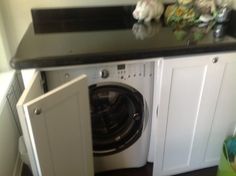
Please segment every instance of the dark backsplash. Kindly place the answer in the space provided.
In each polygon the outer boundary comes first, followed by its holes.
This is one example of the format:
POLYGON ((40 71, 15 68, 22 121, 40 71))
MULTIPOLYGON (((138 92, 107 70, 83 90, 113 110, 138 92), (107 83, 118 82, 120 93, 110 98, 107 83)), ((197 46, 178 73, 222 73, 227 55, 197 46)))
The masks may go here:
POLYGON ((132 12, 135 6, 115 6, 113 7, 102 7, 90 8, 92 7, 86 8, 74 8, 52 9, 33 9, 31 10, 33 22, 35 33, 44 33, 63 32, 86 31, 112 30, 123 29, 127 29, 131 28, 135 20, 134 20, 132 16, 132 12))

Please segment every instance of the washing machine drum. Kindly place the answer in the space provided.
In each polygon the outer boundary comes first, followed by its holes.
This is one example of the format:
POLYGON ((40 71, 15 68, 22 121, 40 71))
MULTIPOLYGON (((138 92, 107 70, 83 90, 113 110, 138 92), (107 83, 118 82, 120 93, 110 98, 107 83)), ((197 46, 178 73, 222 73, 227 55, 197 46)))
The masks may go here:
POLYGON ((116 153, 121 151, 132 145, 141 135, 143 126, 144 118, 143 116, 144 112, 144 104, 142 95, 134 89, 123 85, 93 85, 89 87, 92 128, 93 145, 94 155, 107 155, 116 153))

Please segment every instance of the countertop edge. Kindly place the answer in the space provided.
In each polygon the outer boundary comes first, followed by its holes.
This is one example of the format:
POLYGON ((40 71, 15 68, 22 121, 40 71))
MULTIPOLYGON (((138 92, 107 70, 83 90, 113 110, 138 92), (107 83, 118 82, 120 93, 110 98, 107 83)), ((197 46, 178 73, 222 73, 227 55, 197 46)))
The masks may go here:
POLYGON ((167 57, 180 56, 196 54, 205 54, 225 52, 236 51, 236 43, 229 43, 225 44, 222 44, 211 46, 208 45, 199 47, 191 46, 186 46, 186 48, 175 48, 159 50, 135 51, 123 53, 115 52, 117 53, 107 53, 89 54, 79 55, 61 56, 45 57, 34 59, 36 58, 29 58, 25 59, 13 57, 10 62, 11 67, 15 69, 22 69, 37 68, 56 67, 76 65, 94 64, 99 63, 114 62, 132 60, 140 60, 153 58, 158 57, 156 58, 167 57))

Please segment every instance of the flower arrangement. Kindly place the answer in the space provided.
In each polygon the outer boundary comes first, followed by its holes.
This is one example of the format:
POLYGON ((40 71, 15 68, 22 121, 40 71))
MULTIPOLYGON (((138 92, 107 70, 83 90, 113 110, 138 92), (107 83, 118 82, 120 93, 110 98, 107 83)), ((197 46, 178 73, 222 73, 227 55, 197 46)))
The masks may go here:
POLYGON ((173 28, 173 32, 177 40, 181 40, 188 39, 188 41, 196 42, 197 41, 201 40, 209 31, 213 26, 214 25, 214 21, 216 9, 215 7, 214 0, 176 0, 176 3, 168 6, 164 14, 165 19, 165 23, 173 28))
POLYGON ((187 6, 175 4, 173 5, 168 6, 165 12, 165 21, 167 25, 173 26, 178 25, 179 28, 183 28, 184 27, 193 25, 196 21, 198 19, 199 15, 194 9, 195 8, 190 8, 187 6))

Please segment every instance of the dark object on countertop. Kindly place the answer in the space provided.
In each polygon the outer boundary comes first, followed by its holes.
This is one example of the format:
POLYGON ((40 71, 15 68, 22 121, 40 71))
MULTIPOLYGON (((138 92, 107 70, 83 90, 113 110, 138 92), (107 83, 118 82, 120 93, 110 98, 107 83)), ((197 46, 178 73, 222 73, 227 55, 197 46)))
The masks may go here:
POLYGON ((228 7, 221 7, 218 11, 216 18, 216 21, 219 23, 225 23, 230 21, 230 17, 231 15, 232 9, 228 7))
POLYGON ((216 24, 214 28, 213 29, 213 33, 214 37, 219 38, 220 38, 224 37, 227 31, 227 27, 229 27, 225 24, 216 24))
POLYGON ((233 19, 229 21, 227 30, 227 34, 231 36, 236 38, 236 10, 235 10, 231 12, 231 14, 230 18, 233 19))

